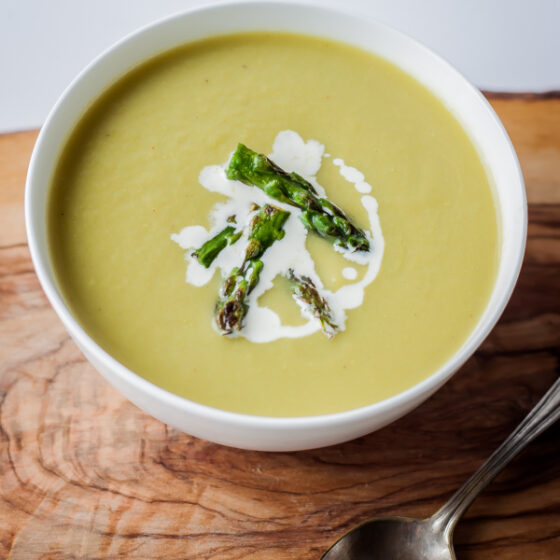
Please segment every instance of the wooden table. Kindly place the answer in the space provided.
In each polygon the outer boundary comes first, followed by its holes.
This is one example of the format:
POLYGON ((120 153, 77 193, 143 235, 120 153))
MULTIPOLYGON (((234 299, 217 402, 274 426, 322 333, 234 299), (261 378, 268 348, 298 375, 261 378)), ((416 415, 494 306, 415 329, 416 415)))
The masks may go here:
MULTIPOLYGON (((229 559, 316 560, 329 544, 349 528, 375 514, 429 515, 437 509, 509 433, 558 375, 560 350, 560 97, 491 96, 491 101, 506 126, 519 155, 527 183, 530 206, 528 249, 518 286, 501 321, 477 353, 447 385, 416 411, 381 431, 343 445, 307 452, 268 454, 227 448, 181 434, 140 411, 109 386, 82 357, 45 299, 31 265, 23 224, 23 195, 26 169, 37 131, 0 135, 0 557, 14 559, 229 559)), ((560 424, 537 439, 478 499, 455 531, 459 560, 536 560, 560 557, 560 424)))

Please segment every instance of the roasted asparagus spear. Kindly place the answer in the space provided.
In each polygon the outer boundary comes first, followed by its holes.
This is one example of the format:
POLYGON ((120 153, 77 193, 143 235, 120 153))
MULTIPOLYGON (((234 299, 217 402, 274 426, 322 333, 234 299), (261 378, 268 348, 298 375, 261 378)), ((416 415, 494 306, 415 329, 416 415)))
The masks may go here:
POLYGON ((248 310, 247 298, 258 282, 263 263, 260 259, 265 252, 274 242, 283 238, 285 233, 283 227, 290 213, 267 204, 258 210, 251 220, 247 247, 244 260, 240 267, 234 268, 224 283, 216 309, 215 318, 217 327, 222 334, 229 334, 241 330, 244 318, 248 310))
POLYGON ((241 231, 237 231, 234 226, 228 226, 202 245, 199 249, 195 250, 192 254, 204 267, 208 268, 218 255, 227 245, 231 245, 237 241, 241 237, 242 233, 241 231))
POLYGON ((225 173, 229 179, 238 180, 246 184, 258 187, 272 198, 302 209, 301 219, 305 226, 328 240, 335 245, 349 251, 369 251, 370 245, 364 231, 352 224, 348 217, 336 206, 325 198, 320 198, 312 185, 296 173, 287 173, 264 155, 257 153, 240 143, 231 158, 225 173))
POLYGON ((307 276, 302 276, 298 275, 290 268, 288 276, 292 285, 292 294, 303 310, 320 321, 322 332, 329 338, 333 338, 340 328, 334 323, 330 307, 325 299, 321 295, 312 279, 307 276))

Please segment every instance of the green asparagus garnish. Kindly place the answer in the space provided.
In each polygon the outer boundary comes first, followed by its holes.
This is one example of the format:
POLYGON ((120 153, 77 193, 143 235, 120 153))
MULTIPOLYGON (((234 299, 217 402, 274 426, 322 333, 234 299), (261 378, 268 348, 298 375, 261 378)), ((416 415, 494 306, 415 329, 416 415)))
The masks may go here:
POLYGON ((289 278, 292 283, 292 295, 308 313, 320 320, 322 332, 329 338, 333 338, 340 328, 333 322, 332 313, 330 307, 326 301, 321 295, 311 278, 307 276, 298 276, 291 268, 289 271, 289 278))
POLYGON ((236 231, 236 228, 232 226, 228 226, 202 245, 202 246, 191 254, 194 257, 205 267, 208 268, 222 250, 228 245, 232 245, 241 237, 242 233, 241 231, 236 231))
POLYGON ((217 326, 221 333, 226 335, 241 330, 243 321, 248 309, 247 298, 258 282, 263 265, 260 259, 265 252, 274 242, 283 238, 285 234, 283 227, 290 213, 267 204, 258 211, 251 220, 248 244, 242 265, 233 269, 223 286, 221 297, 217 304, 215 317, 217 326))
POLYGON ((353 225, 347 216, 340 209, 325 198, 320 198, 312 185, 306 180, 296 173, 287 173, 264 155, 257 153, 240 143, 232 156, 226 171, 227 177, 232 180, 238 180, 246 184, 258 187, 272 198, 302 209, 301 220, 308 229, 317 233, 335 245, 349 251, 370 251, 370 244, 363 230, 353 225))

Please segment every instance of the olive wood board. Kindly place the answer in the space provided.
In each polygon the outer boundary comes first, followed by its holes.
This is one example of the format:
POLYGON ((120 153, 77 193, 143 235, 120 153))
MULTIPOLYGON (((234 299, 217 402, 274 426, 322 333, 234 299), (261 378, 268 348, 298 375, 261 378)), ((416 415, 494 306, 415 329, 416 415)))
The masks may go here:
MULTIPOLYGON (((69 337, 42 292, 31 264, 24 228, 23 199, 26 170, 37 131, 0 135, 0 557, 12 560, 121 559, 313 560, 350 527, 375 515, 427 516, 434 512, 513 429, 559 374, 560 344, 560 96, 488 96, 506 127, 520 158, 527 186, 529 205, 529 236, 524 264, 516 290, 498 325, 467 364, 435 395, 410 414, 386 428, 346 444, 306 452, 284 453, 253 452, 229 448, 188 436, 148 416, 121 396, 89 365, 69 337)), ((480 496, 457 527, 455 537, 458 560, 534 560, 560 558, 560 428, 558 424, 537 439, 480 496)))

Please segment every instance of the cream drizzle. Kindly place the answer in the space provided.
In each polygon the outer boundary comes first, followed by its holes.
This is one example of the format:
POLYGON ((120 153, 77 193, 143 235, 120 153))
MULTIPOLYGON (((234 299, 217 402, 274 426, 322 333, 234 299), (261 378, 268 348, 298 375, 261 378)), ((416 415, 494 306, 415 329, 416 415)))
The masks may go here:
POLYGON ((358 271, 353 267, 345 267, 342 271, 342 275, 345 279, 350 280, 354 280, 356 279, 358 275, 358 271))
MULTIPOLYGON (((299 326, 283 325, 278 314, 269 308, 259 305, 258 298, 271 288, 277 275, 286 275, 290 268, 295 270, 297 274, 309 276, 330 305, 334 320, 341 330, 345 330, 346 310, 358 307, 363 302, 365 287, 375 280, 380 268, 384 251, 384 241, 378 215, 377 201, 370 195, 361 196, 361 202, 368 215, 369 229, 365 230, 371 246, 371 251, 351 253, 334 247, 346 259, 366 269, 359 281, 347 283, 334 292, 326 289, 315 270, 315 264, 305 245, 307 231, 299 219, 300 209, 271 199, 260 189, 227 179, 225 172, 228 163, 204 167, 199 176, 199 182, 207 190, 225 195, 229 199, 214 205, 210 213, 210 230, 198 225, 185 227, 177 234, 172 234, 171 239, 186 250, 187 267, 186 281, 195 286, 203 286, 209 282, 218 268, 221 272, 222 278, 226 278, 232 269, 243 261, 247 244, 248 226, 244 227, 243 235, 238 242, 225 248, 207 270, 191 256, 192 250, 200 246, 228 225, 227 219, 235 214, 238 224, 249 224, 253 203, 260 205, 268 203, 290 211, 291 215, 284 226, 285 237, 271 246, 262 257, 263 267, 259 282, 248 298, 249 310, 245 319, 244 328, 237 334, 253 342, 262 343, 282 338, 291 338, 307 336, 321 329, 319 320, 301 313, 307 321, 299 326)), ((289 172, 296 172, 312 183, 321 197, 326 196, 325 189, 317 182, 316 177, 325 156, 323 144, 315 140, 304 141, 295 131, 287 130, 279 133, 274 141, 273 150, 269 157, 279 166, 289 172)), ((343 160, 337 158, 332 161, 339 167, 341 175, 354 185, 359 192, 367 192, 372 189, 360 171, 344 164, 343 160)), ((344 279, 353 280, 359 275, 354 267, 346 267, 342 272, 344 279)))
POLYGON ((356 190, 363 194, 371 193, 372 188, 370 184, 366 182, 364 174, 357 169, 353 167, 346 165, 343 159, 339 158, 335 158, 333 161, 334 165, 338 166, 340 174, 348 181, 354 184, 356 190))

